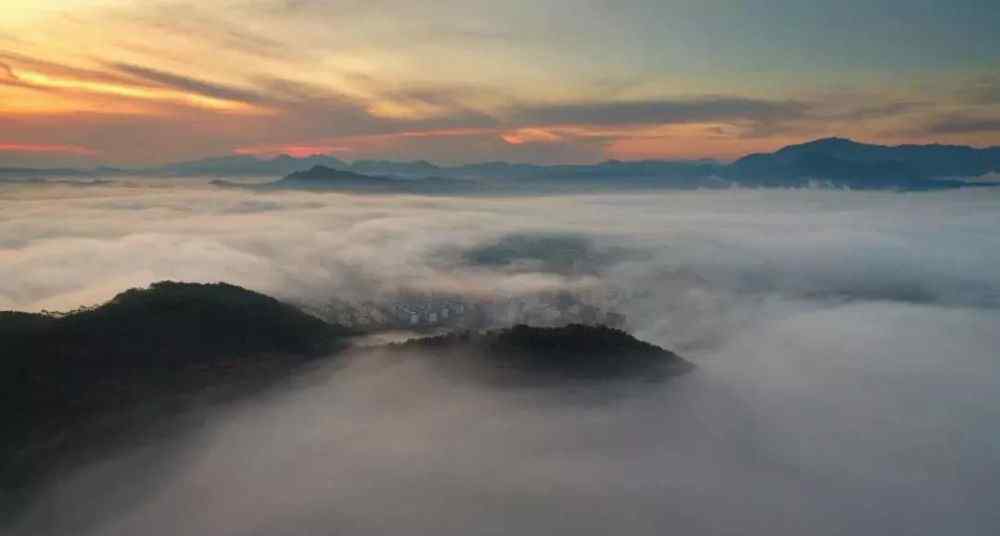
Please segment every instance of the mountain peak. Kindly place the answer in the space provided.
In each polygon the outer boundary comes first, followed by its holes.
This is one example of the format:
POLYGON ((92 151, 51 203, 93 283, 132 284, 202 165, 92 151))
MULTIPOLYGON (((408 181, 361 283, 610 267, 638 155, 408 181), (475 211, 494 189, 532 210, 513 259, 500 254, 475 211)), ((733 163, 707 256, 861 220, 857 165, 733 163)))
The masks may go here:
POLYGON ((848 138, 833 136, 830 137, 819 138, 805 144, 860 144, 860 142, 857 142, 848 138))
POLYGON ((395 350, 428 352, 437 358, 482 374, 481 378, 493 381, 540 381, 574 379, 598 380, 602 381, 631 376, 664 377, 689 371, 694 366, 679 356, 658 346, 639 340, 623 331, 604 326, 572 324, 561 327, 536 327, 523 325, 483 332, 462 332, 412 340, 392 346, 395 350))
POLYGON ((799 144, 795 144, 784 147, 778 150, 777 153, 798 151, 807 149, 810 150, 839 150, 852 149, 864 147, 878 147, 876 146, 858 142, 848 138, 836 137, 826 137, 817 139, 799 144))
POLYGON ((335 168, 321 164, 317 164, 306 170, 292 173, 286 178, 295 179, 328 179, 349 178, 353 179, 362 178, 369 178, 368 176, 350 171, 335 168))

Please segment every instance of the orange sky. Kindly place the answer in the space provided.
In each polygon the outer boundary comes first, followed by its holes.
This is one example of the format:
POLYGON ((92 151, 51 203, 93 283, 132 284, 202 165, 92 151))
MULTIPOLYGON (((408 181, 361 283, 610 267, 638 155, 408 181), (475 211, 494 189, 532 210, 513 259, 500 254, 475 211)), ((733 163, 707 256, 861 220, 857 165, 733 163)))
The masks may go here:
POLYGON ((637 0, 614 5, 591 0, 534 2, 440 1, 431 9, 400 0, 371 4, 343 1, 226 0, 201 2, 108 0, 6 0, 0 11, 0 165, 139 165, 225 154, 332 153, 344 158, 423 158, 446 163, 496 159, 543 162, 594 161, 609 158, 731 158, 830 134, 883 143, 934 142, 1000 145, 1000 85, 998 47, 982 17, 972 1, 931 16, 915 16, 898 28, 889 18, 894 1, 855 3, 843 8, 793 1, 771 19, 749 11, 683 0, 637 0), (881 35, 866 27, 881 23, 881 35))

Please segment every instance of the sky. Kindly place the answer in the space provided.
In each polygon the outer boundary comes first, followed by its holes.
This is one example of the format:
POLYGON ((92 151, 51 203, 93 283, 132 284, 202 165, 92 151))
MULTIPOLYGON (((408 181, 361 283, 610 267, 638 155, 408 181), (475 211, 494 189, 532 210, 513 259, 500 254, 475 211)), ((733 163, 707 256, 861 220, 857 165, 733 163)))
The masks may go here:
POLYGON ((332 154, 342 158, 424 159, 444 163, 502 160, 545 163, 635 159, 733 158, 815 138, 836 135, 877 143, 954 143, 981 146, 1000 145, 1000 44, 995 34, 1000 4, 986 0, 878 0, 854 1, 761 0, 744 2, 677 0, 513 0, 509 1, 297 0, 5 0, 0 7, 0 165, 148 165, 222 155, 332 154))

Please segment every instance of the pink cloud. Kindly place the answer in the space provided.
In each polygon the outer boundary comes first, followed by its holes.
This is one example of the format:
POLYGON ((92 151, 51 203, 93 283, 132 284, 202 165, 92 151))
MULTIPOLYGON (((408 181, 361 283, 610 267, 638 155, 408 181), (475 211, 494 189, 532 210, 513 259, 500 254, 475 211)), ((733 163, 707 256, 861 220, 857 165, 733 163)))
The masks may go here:
POLYGON ((59 144, 41 144, 19 143, 8 143, 0 142, 0 152, 27 153, 53 153, 83 156, 92 156, 98 154, 99 151, 86 147, 77 145, 59 144))

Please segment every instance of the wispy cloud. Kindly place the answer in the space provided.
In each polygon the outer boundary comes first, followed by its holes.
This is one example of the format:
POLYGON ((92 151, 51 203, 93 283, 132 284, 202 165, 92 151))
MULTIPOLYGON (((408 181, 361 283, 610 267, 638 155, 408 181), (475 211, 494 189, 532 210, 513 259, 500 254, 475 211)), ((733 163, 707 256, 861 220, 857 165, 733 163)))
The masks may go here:
POLYGON ((0 152, 31 153, 52 153, 73 155, 80 156, 90 156, 98 154, 98 151, 87 147, 75 145, 53 144, 38 144, 8 143, 0 142, 0 152))
POLYGON ((182 91, 220 99, 250 103, 259 103, 265 100, 261 95, 249 90, 211 82, 161 70, 149 67, 125 63, 115 63, 108 65, 114 70, 162 86, 182 91))
POLYGON ((596 102, 541 105, 530 105, 514 110, 513 117, 520 122, 534 122, 542 124, 578 124, 601 125, 626 124, 664 124, 735 120, 768 121, 802 118, 810 107, 805 103, 793 101, 777 101, 737 97, 705 96, 685 99, 666 99, 620 102, 596 102))
POLYGON ((843 111, 836 112, 825 117, 840 121, 861 121, 897 117, 901 115, 924 110, 933 107, 932 103, 913 101, 905 101, 901 102, 893 102, 874 104, 867 104, 843 111))
POLYGON ((15 40, 0 50, 0 113, 6 141, 19 144, 91 147, 111 163, 150 163, 200 157, 237 150, 323 148, 365 157, 424 157, 450 162, 507 158, 551 162, 630 157, 732 157, 806 139, 833 134, 876 141, 1000 143, 991 119, 1000 115, 997 78, 972 68, 961 76, 937 77, 923 86, 901 73, 906 83, 877 83, 849 71, 836 78, 846 89, 833 91, 813 73, 785 72, 781 58, 773 57, 774 81, 759 71, 762 56, 749 49, 743 54, 718 54, 722 42, 705 44, 698 35, 677 43, 685 29, 672 22, 672 32, 651 34, 645 20, 671 2, 653 2, 612 11, 598 3, 489 6, 476 0, 438 5, 430 17, 426 8, 398 0, 342 2, 264 0, 187 4, 170 1, 111 6, 96 2, 83 9, 58 9, 59 16, 8 31, 15 40), (714 51, 712 58, 699 57, 705 47, 714 51), (733 64, 749 61, 752 73, 733 64))
POLYGON ((990 116, 971 116, 963 114, 953 114, 937 118, 925 126, 923 131, 931 135, 954 134, 983 133, 983 132, 994 133, 1000 133, 1000 116, 996 115, 990 116))

